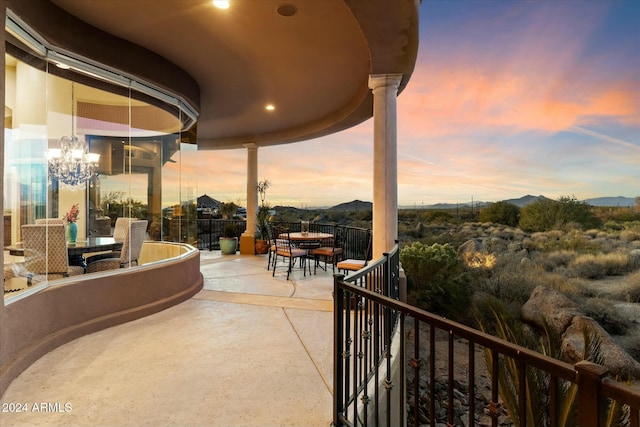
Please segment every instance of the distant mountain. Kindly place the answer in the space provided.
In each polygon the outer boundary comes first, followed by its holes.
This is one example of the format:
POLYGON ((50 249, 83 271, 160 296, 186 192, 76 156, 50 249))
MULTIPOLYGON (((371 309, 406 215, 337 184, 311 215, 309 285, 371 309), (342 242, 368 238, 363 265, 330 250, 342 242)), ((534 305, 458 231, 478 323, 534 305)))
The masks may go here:
POLYGON ((361 211, 372 210, 372 203, 358 200, 356 200, 349 202, 340 204, 327 209, 329 211, 361 211))
POLYGON ((615 197, 604 197, 585 199, 584 202, 588 204, 593 206, 606 207, 626 207, 635 206, 635 199, 621 196, 615 197))
POLYGON ((521 207, 521 208, 539 200, 543 200, 548 199, 548 198, 542 195, 536 196, 531 195, 527 195, 517 199, 513 199, 505 200, 503 201, 514 205, 521 207))

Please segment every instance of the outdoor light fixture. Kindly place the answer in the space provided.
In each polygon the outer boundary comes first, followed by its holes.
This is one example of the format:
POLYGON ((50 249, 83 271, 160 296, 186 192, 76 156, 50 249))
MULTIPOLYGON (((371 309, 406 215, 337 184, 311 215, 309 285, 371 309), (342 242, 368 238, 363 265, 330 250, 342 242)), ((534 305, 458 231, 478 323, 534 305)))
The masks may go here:
POLYGON ((90 153, 87 145, 85 141, 74 135, 74 86, 72 81, 72 99, 71 122, 71 136, 62 136, 58 142, 61 148, 49 149, 46 153, 49 174, 52 178, 57 179, 68 185, 73 186, 85 183, 96 176, 95 169, 97 168, 99 160, 100 154, 90 153))
POLYGON ((228 0, 213 0, 213 3, 215 7, 222 9, 228 9, 230 6, 230 1, 228 0))

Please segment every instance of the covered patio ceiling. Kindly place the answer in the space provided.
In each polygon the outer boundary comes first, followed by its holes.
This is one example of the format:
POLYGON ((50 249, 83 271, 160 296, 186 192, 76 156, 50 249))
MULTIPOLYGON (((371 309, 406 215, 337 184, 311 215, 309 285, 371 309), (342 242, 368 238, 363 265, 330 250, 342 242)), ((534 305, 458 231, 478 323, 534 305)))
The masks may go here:
POLYGON ((250 142, 263 146, 294 142, 330 134, 356 125, 372 116, 372 96, 367 83, 370 74, 398 73, 403 75, 400 91, 407 84, 416 60, 418 41, 418 11, 420 0, 231 0, 229 9, 215 8, 211 0, 122 0, 97 1, 75 0, 6 0, 10 9, 37 30, 53 45, 93 61, 105 64, 177 93, 200 113, 197 124, 197 142, 199 149, 236 148, 250 142), (266 105, 274 105, 274 110, 267 110, 266 105))

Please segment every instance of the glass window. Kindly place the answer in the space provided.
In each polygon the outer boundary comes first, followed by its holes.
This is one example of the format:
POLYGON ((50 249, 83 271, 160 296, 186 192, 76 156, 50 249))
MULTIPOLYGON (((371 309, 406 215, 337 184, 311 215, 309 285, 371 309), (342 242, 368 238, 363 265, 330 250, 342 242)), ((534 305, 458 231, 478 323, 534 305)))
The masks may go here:
POLYGON ((180 108, 132 89, 93 78, 81 72, 60 68, 36 54, 8 45, 6 60, 5 136, 4 157, 4 211, 5 245, 11 251, 5 251, 5 298, 31 286, 37 286, 66 276, 59 266, 52 266, 53 247, 48 244, 34 252, 25 246, 24 231, 41 230, 47 240, 54 240, 59 226, 63 225, 68 254, 69 274, 77 273, 75 267, 82 267, 81 275, 92 273, 91 262, 118 258, 117 268, 135 266, 132 231, 128 248, 92 246, 96 241, 122 241, 116 229, 119 217, 146 221, 143 240, 196 242, 196 191, 182 184, 180 178, 183 119, 180 108), (33 271, 32 257, 37 251, 42 260, 39 271, 33 271), (93 172, 88 179, 83 172, 93 166, 93 172), (41 227, 23 228, 32 225, 45 225, 41 227))

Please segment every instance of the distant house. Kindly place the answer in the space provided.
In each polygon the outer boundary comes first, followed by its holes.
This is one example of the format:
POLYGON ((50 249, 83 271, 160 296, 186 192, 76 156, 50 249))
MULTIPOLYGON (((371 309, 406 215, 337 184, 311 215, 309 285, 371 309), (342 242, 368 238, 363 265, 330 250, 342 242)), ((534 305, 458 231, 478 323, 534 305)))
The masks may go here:
POLYGON ((223 203, 205 194, 198 197, 197 202, 197 212, 198 218, 209 218, 218 214, 220 205, 223 203))
POLYGON ((209 209, 214 210, 219 208, 222 202, 219 201, 205 194, 203 195, 198 197, 197 202, 197 208, 209 209))

